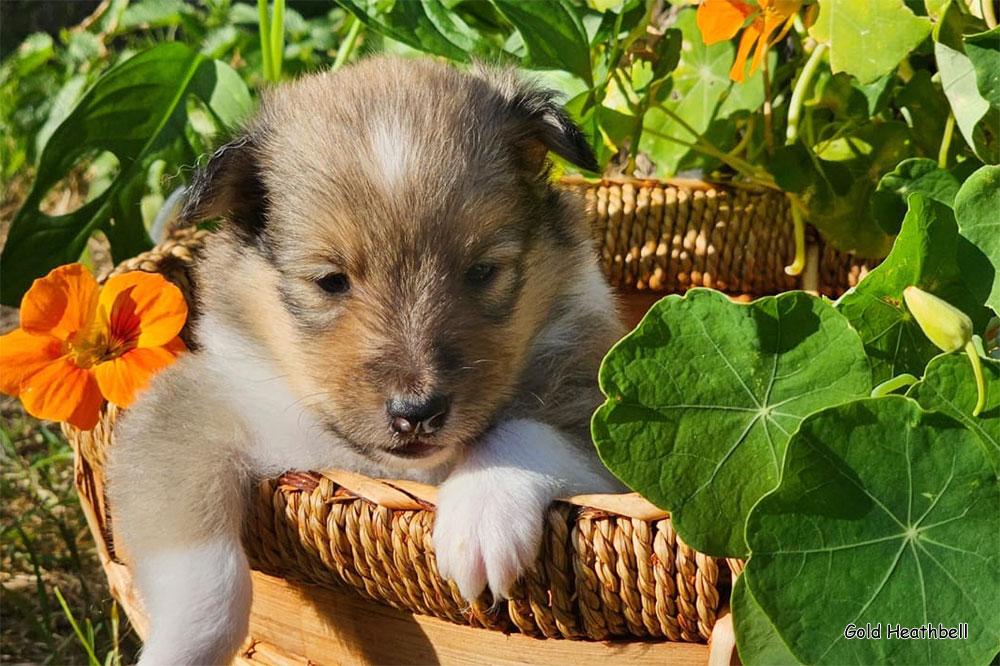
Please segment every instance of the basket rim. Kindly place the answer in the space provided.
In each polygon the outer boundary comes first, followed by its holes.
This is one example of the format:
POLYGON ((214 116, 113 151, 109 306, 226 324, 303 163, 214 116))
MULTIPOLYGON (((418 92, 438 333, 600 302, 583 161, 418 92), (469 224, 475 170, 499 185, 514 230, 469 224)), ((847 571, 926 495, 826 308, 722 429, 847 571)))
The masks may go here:
MULTIPOLYGON (((438 486, 408 480, 370 477, 342 469, 334 468, 316 472, 293 471, 277 478, 283 489, 313 490, 323 477, 359 498, 390 509, 399 510, 435 509, 437 502, 438 486)), ((580 494, 556 498, 555 502, 560 502, 584 509, 594 510, 623 517, 649 521, 669 518, 669 512, 657 507, 636 492, 624 493, 602 493, 580 494)))

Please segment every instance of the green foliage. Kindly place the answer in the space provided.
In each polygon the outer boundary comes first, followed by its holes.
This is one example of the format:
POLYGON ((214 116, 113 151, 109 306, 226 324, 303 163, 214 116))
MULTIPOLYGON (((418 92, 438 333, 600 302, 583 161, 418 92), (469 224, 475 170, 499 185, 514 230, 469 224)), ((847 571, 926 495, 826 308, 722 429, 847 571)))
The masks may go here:
MULTIPOLYGON (((991 105, 982 95, 977 84, 976 67, 965 52, 963 34, 985 27, 982 23, 965 13, 965 8, 953 0, 934 30, 935 44, 935 55, 944 92, 948 99, 958 127, 966 141, 980 160, 990 163, 1000 162, 1000 108, 991 105)), ((988 67, 990 49, 978 49, 977 54, 981 66, 988 67)))
POLYGON ((823 407, 867 395, 872 390, 871 373, 859 337, 830 305, 801 292, 791 292, 740 306, 714 290, 694 289, 682 297, 669 295, 648 313, 638 328, 614 347, 601 367, 600 384, 609 401, 594 414, 593 435, 602 460, 620 479, 658 505, 670 509, 676 531, 690 546, 714 556, 740 557, 747 555, 741 527, 754 503, 776 485, 786 444, 803 417, 823 407), (732 487, 738 486, 741 492, 733 498, 732 487))
POLYGON ((578 76, 590 86, 594 84, 590 62, 589 43, 580 17, 568 0, 553 0, 549 2, 519 2, 515 0, 493 0, 496 7, 517 30, 524 44, 526 54, 524 65, 540 69, 562 69, 578 76))
POLYGON ((882 177, 872 197, 872 213, 885 232, 893 235, 898 234, 901 222, 906 213, 908 196, 913 193, 918 193, 949 207, 954 207, 954 200, 961 184, 953 173, 939 167, 935 161, 925 158, 912 158, 900 162, 895 169, 882 177))
POLYGON ((949 416, 926 412, 905 397, 890 396, 831 407, 806 419, 788 445, 780 485, 754 508, 747 523, 747 539, 753 554, 743 575, 753 596, 793 654, 805 663, 830 664, 861 663, 941 664, 946 663, 988 663, 1000 647, 1000 510, 1000 485, 975 435, 949 416), (882 624, 883 633, 896 623, 908 628, 931 624, 955 627, 968 622, 968 640, 888 640, 849 640, 845 627, 882 624))
MULTIPOLYGON (((699 290, 661 300, 632 333, 612 349, 601 368, 601 387, 608 399, 594 416, 591 430, 604 464, 631 487, 670 513, 679 537, 708 554, 749 557, 746 571, 734 586, 731 602, 739 653, 746 664, 843 663, 987 663, 1000 647, 996 599, 1000 591, 1000 362, 982 358, 983 407, 974 417, 980 394, 969 357, 939 354, 905 307, 901 292, 912 284, 934 293, 971 317, 980 332, 989 315, 982 286, 1000 264, 990 233, 964 239, 954 219, 995 219, 996 167, 983 167, 952 195, 955 208, 917 192, 908 192, 908 211, 889 257, 833 306, 796 291, 738 306, 715 292, 699 290), (913 626, 969 623, 969 641, 845 640, 843 631, 851 622, 864 628, 867 622, 913 626), (985 270, 962 259, 962 247, 985 259, 985 270), (907 397, 890 394, 909 385, 907 397), (867 397, 873 376, 879 386, 867 397)), ((936 164, 911 163, 896 174, 905 190, 907 175, 934 173, 936 164)))
POLYGON ((170 0, 115 1, 102 5, 91 24, 62 31, 57 41, 45 34, 32 35, 0 65, 0 129, 3 135, 3 179, 28 171, 35 179, 13 222, 0 266, 1 302, 15 305, 26 287, 53 266, 78 259, 90 235, 100 230, 109 238, 116 260, 150 247, 146 229, 164 197, 187 180, 196 161, 245 116, 251 105, 249 87, 335 62, 340 66, 356 55, 360 32, 346 24, 343 9, 298 4, 312 15, 306 17, 279 1, 261 39, 259 14, 251 4, 206 0, 198 5, 170 0), (85 185, 83 207, 68 213, 44 214, 46 195, 82 181, 85 185), (352 34, 345 51, 338 51, 339 35, 352 34), (158 41, 176 42, 151 48, 158 41))
POLYGON ((935 358, 928 364, 922 380, 909 388, 906 395, 916 400, 925 409, 939 411, 948 415, 963 423, 968 429, 978 436, 988 457, 996 470, 1000 473, 1000 362, 982 360, 986 391, 986 401, 979 419, 971 416, 978 397, 973 371, 965 358, 946 353, 935 358))
POLYGON ((178 164, 194 162, 201 151, 188 138, 187 98, 193 97, 203 102, 219 126, 232 129, 250 110, 250 96, 243 81, 227 64, 200 55, 181 43, 159 45, 116 66, 89 91, 49 138, 38 163, 36 180, 12 224, 0 265, 2 302, 15 306, 33 278, 80 256, 90 235, 99 228, 107 235, 116 262, 150 248, 139 205, 149 168, 159 159, 178 164), (73 213, 50 217, 38 210, 45 193, 81 158, 106 150, 118 158, 118 173, 107 188, 73 213))
POLYGON ((819 0, 819 17, 809 33, 816 39, 830 45, 830 61, 833 72, 846 72, 855 76, 863 84, 871 83, 894 69, 900 61, 926 37, 932 28, 929 18, 915 16, 902 0, 819 0))
POLYGON ((976 78, 977 88, 984 99, 994 108, 1000 108, 1000 26, 984 32, 970 35, 964 36, 965 53, 972 63, 976 78))
POLYGON ((898 237, 888 257, 857 286, 838 301, 837 307, 859 332, 872 363, 873 378, 876 385, 900 373, 920 374, 928 361, 938 353, 937 348, 929 341, 903 304, 903 289, 915 285, 942 298, 970 315, 979 330, 986 325, 987 311, 966 286, 965 268, 958 263, 958 229, 952 209, 920 194, 910 194, 909 209, 898 237))
POLYGON ((955 209, 959 230, 963 240, 959 245, 959 262, 968 287, 977 298, 983 301, 995 311, 1000 312, 1000 167, 987 166, 978 170, 964 183, 956 196, 955 209))
POLYGON ((766 664, 770 666, 796 666, 801 663, 788 649, 769 618, 753 597, 746 584, 746 577, 741 575, 736 580, 733 586, 730 601, 739 656, 743 664, 766 664))

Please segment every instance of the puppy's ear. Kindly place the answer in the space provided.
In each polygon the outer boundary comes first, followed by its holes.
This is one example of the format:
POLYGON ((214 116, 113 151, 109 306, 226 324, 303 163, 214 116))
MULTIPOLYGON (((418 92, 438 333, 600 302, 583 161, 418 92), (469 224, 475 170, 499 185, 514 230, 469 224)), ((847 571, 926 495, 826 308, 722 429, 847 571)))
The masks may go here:
POLYGON ((520 125, 514 132, 520 135, 515 144, 521 149, 526 168, 539 173, 545 168, 546 155, 549 150, 579 168, 594 172, 599 171, 599 165, 584 133, 573 121, 565 110, 555 101, 553 92, 548 91, 527 89, 514 96, 511 102, 512 110, 520 125))
POLYGON ((245 135, 217 149, 205 166, 199 169, 187 190, 180 216, 181 224, 194 224, 207 220, 221 218, 231 225, 240 236, 248 241, 256 241, 264 229, 267 218, 267 194, 260 174, 257 143, 251 135, 245 135))
POLYGON ((556 94, 552 91, 536 87, 519 79, 512 69, 498 69, 479 63, 472 68, 475 74, 486 81, 503 100, 505 114, 509 120, 508 130, 510 139, 519 150, 526 168, 536 173, 543 172, 547 152, 551 151, 577 167, 591 171, 598 171, 599 165, 585 135, 556 100, 556 94))

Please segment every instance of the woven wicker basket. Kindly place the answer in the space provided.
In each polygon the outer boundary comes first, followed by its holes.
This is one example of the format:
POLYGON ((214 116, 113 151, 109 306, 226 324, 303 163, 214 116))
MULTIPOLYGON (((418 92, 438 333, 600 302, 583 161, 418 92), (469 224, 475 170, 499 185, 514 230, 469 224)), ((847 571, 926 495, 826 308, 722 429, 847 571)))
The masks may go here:
MULTIPOLYGON (((705 644, 716 630, 711 662, 729 663, 733 641, 726 617, 731 580, 742 568, 738 561, 724 562, 692 550, 677 537, 666 514, 636 495, 594 495, 569 498, 551 506, 539 564, 519 583, 512 599, 497 604, 486 594, 469 607, 453 585, 437 576, 431 537, 436 488, 415 483, 376 480, 333 469, 322 473, 295 473, 261 483, 251 504, 245 544, 254 569, 255 596, 250 636, 238 661, 249 664, 415 663, 592 663, 612 657, 627 663, 705 663, 711 657, 705 644)), ((833 296, 855 282, 866 267, 810 238, 810 271, 800 279, 784 274, 794 252, 792 229, 786 198, 777 193, 717 188, 701 182, 606 181, 596 185, 567 180, 565 186, 580 190, 587 202, 587 214, 608 278, 620 290, 628 323, 633 323, 656 297, 692 286, 709 286, 747 297, 803 286, 833 296)), ((113 592, 141 634, 147 626, 126 565, 115 556, 112 514, 105 503, 103 469, 119 411, 109 405, 93 432, 64 429, 76 451, 76 483, 113 592)), ((115 269, 159 272, 178 285, 193 306, 195 288, 189 270, 210 233, 188 229, 115 269)))

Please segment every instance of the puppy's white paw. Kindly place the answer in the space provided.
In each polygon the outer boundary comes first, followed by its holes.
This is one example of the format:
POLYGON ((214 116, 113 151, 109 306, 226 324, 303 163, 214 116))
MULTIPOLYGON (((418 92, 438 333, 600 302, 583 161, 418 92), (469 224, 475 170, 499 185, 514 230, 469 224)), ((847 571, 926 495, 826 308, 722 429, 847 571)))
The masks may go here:
POLYGON ((438 571, 443 578, 453 580, 464 598, 470 602, 477 598, 487 584, 497 599, 507 597, 513 584, 523 572, 534 565, 540 546, 546 509, 553 497, 552 485, 535 473, 516 469, 493 468, 455 473, 440 487, 433 535, 438 571))

